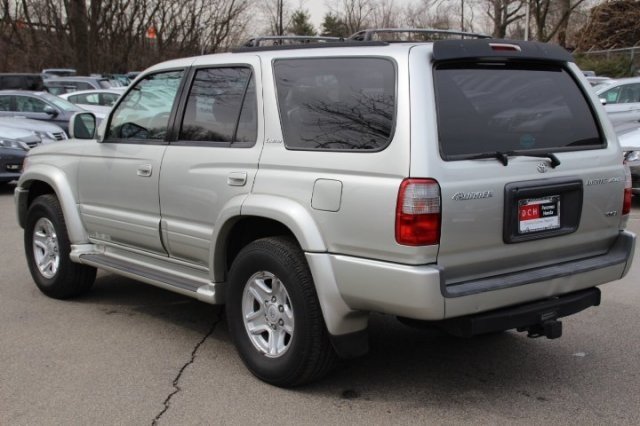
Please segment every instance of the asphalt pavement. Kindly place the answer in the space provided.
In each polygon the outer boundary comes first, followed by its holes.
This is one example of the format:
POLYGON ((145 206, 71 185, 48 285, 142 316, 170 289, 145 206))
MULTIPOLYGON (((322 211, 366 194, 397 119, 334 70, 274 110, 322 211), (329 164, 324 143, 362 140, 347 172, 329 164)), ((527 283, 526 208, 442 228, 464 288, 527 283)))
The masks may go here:
MULTIPOLYGON (((39 292, 28 273, 23 250, 22 231, 16 223, 11 185, 0 188, 0 425, 224 425, 241 424, 290 425, 481 424, 552 424, 583 425, 640 424, 640 263, 638 252, 630 274, 623 280, 603 286, 603 304, 563 320, 564 334, 559 340, 531 339, 515 331, 469 339, 458 339, 409 328, 389 316, 373 315, 370 324, 370 354, 343 364, 321 382, 291 390, 278 389, 258 381, 245 369, 230 342, 222 309, 102 271, 89 295, 70 301, 51 300, 39 292)), ((636 199, 628 228, 640 234, 640 203, 636 199)))

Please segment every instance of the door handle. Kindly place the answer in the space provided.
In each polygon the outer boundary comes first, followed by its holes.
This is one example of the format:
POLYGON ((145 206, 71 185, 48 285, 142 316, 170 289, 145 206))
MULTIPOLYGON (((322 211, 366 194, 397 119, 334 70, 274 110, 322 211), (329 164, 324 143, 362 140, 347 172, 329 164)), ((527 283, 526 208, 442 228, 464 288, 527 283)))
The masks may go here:
POLYGON ((144 165, 139 165, 137 171, 137 176, 144 177, 150 177, 152 174, 152 165, 150 164, 142 164, 144 165))
POLYGON ((243 186, 246 184, 247 180, 247 173, 245 172, 229 172, 227 180, 227 184, 230 186, 243 186))

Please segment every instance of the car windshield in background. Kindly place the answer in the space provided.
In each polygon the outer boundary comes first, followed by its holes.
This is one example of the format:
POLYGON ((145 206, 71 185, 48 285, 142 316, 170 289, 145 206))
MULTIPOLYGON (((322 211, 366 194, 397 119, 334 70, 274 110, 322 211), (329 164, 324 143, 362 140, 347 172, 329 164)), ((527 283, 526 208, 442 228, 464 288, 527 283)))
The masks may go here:
POLYGON ((458 63, 437 66, 435 73, 440 150, 445 160, 462 159, 485 154, 524 152, 554 152, 602 147, 604 143, 591 110, 584 95, 570 75, 559 66, 509 63, 458 63))
POLYGON ((385 148, 391 140, 396 106, 395 93, 396 89, 394 64, 390 60, 379 58, 357 58, 325 58, 277 60, 274 65, 277 89, 279 111, 283 127, 284 143, 288 149, 317 150, 379 150, 385 148))
POLYGON ((78 111, 82 111, 82 109, 70 102, 57 96, 47 93, 42 93, 41 95, 43 99, 47 100, 53 104, 57 107, 65 111, 71 111, 69 112, 78 111))

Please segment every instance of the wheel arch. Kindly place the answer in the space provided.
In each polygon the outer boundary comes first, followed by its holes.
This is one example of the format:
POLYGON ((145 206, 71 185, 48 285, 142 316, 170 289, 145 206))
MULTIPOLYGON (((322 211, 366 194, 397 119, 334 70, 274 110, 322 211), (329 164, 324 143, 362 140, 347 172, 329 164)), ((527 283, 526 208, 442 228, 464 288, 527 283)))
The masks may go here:
POLYGON ((55 194, 59 201, 62 209, 68 233, 69 239, 72 244, 88 243, 88 236, 84 228, 77 205, 77 200, 65 173, 59 169, 52 166, 41 164, 31 166, 21 177, 15 192, 17 215, 20 226, 24 228, 27 212, 31 204, 36 197, 45 194, 55 194))
POLYGON ((212 277, 215 282, 225 281, 227 272, 235 256, 245 245, 259 238, 278 235, 291 235, 298 243, 304 252, 327 252, 326 245, 318 227, 310 213, 300 204, 292 200, 276 196, 262 195, 251 195, 241 200, 237 200, 225 209, 216 222, 213 238, 212 277))

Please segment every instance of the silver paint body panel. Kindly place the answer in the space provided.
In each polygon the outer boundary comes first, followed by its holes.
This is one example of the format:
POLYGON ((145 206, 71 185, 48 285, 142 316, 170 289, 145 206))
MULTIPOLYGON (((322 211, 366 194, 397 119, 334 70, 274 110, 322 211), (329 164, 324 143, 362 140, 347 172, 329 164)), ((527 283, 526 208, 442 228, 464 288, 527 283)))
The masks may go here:
MULTIPOLYGON (((443 296, 443 281, 454 283, 529 270, 601 255, 613 245, 627 219, 609 212, 621 210, 624 181, 621 149, 597 97, 584 89, 601 125, 608 147, 595 150, 557 153, 562 165, 542 175, 537 168, 544 159, 524 157, 512 157, 507 168, 494 159, 443 162, 439 152, 432 60, 432 44, 404 44, 384 46, 287 50, 213 55, 172 61, 151 67, 147 72, 193 66, 243 65, 253 68, 258 98, 258 136, 254 147, 117 144, 88 141, 68 141, 33 150, 15 193, 19 221, 24 224, 30 185, 40 181, 49 185, 60 199, 74 249, 71 259, 109 270, 212 303, 222 303, 226 276, 226 239, 232 226, 242 217, 270 218, 289 229, 305 252, 329 332, 335 336, 365 329, 370 310, 417 319, 436 320, 476 313, 587 288, 620 278, 628 269, 629 263, 530 284, 453 298, 443 296), (335 57, 342 56, 384 57, 394 62, 396 69, 397 102, 395 127, 392 142, 379 152, 297 151, 284 147, 272 62, 281 58, 335 57), (504 244, 502 237, 504 185, 510 182, 539 179, 543 177, 593 179, 615 178, 606 185, 584 185, 584 200, 580 226, 574 234, 516 244, 504 244), (426 177, 438 180, 442 193, 442 236, 440 245, 417 247, 399 245, 395 239, 395 216, 399 185, 406 177, 426 177), (167 272, 175 286, 143 271, 167 272), (185 282, 200 283, 191 289, 185 282), (492 196, 463 196, 459 193, 492 196)), ((568 66, 583 86, 589 85, 574 64, 568 66)))

